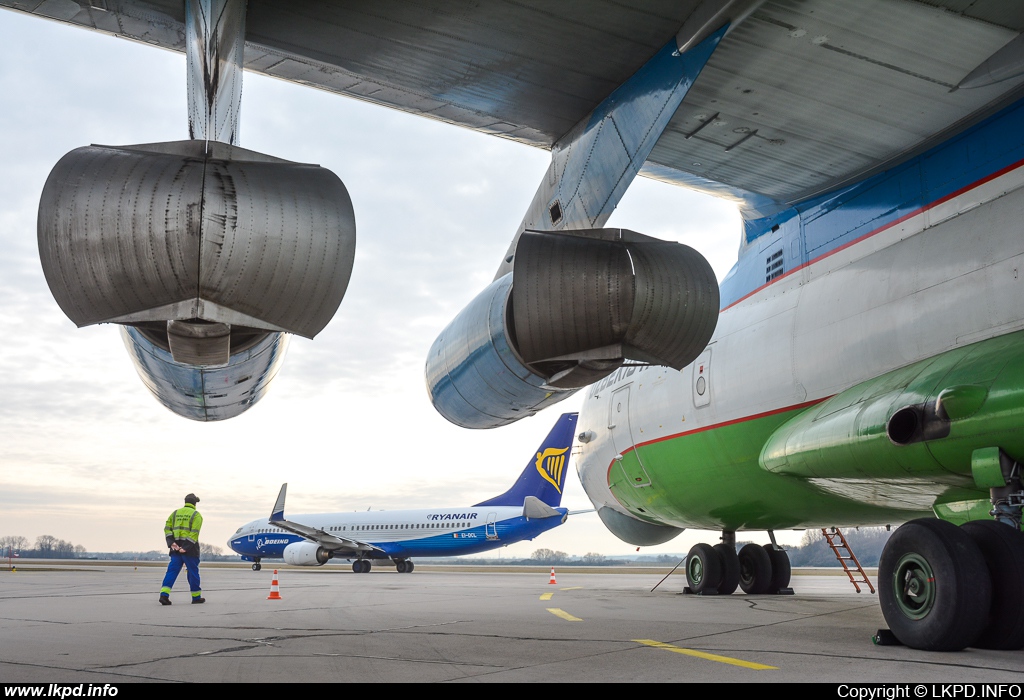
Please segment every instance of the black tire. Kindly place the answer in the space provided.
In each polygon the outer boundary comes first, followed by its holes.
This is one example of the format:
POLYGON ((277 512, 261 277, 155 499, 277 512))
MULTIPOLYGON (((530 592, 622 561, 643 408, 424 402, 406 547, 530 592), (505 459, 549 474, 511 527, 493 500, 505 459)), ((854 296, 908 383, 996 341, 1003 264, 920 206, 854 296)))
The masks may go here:
POLYGON ((740 566, 740 576, 739 585, 746 594, 762 594, 767 592, 772 580, 772 571, 771 560, 766 552, 762 547, 752 543, 748 543, 741 548, 738 554, 738 558, 740 566))
POLYGON ((719 585, 722 580, 722 566, 718 553, 709 545, 705 543, 700 543, 693 546, 689 551, 686 564, 687 583, 693 593, 717 592, 719 585))
POLYGON ((361 573, 361 560, 355 560, 352 564, 352 569, 353 573, 361 573))
POLYGON ((949 522, 935 519, 918 519, 907 523, 896 530, 883 549, 878 569, 878 593, 882 613, 892 633, 907 647, 931 651, 956 651, 972 645, 980 635, 987 622, 991 605, 992 588, 984 557, 970 535, 949 522))
POLYGON ((406 573, 406 562, 403 560, 399 560, 401 561, 396 562, 396 568, 398 573, 406 573))
POLYGON ((768 587, 767 592, 773 594, 782 589, 788 588, 791 580, 791 565, 790 560, 786 551, 781 549, 776 549, 772 544, 767 544, 762 547, 769 556, 772 570, 771 580, 768 587))
POLYGON ((415 567, 413 561, 409 560, 406 563, 406 572, 404 573, 412 573, 415 567))
POLYGON ((1005 650, 1018 650, 1024 648, 1024 533, 1008 525, 992 520, 966 522, 961 529, 968 534, 979 548, 987 566, 992 585, 992 598, 990 612, 987 623, 972 647, 1005 650))
POLYGON ((712 547, 718 555, 722 566, 722 580, 718 588, 719 595, 731 595, 738 588, 740 579, 740 568, 739 559, 734 546, 727 545, 722 542, 712 547))

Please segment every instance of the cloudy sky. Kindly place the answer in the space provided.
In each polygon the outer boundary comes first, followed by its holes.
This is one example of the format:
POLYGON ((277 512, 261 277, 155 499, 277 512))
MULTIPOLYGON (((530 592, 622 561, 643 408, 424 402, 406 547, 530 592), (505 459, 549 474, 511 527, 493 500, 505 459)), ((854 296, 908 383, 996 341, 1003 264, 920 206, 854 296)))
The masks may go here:
MULTIPOLYGON (((187 138, 184 56, 7 11, 0 13, 0 372, 0 535, 52 535, 96 551, 162 549, 162 523, 189 490, 200 494, 205 523, 202 540, 222 546, 238 525, 268 513, 282 481, 289 483, 288 513, 467 505, 503 492, 517 476, 560 412, 579 407, 574 398, 513 426, 490 431, 469 431, 451 426, 430 406, 424 386, 423 362, 439 330, 489 282, 548 164, 548 153, 501 139, 249 73, 243 87, 241 146, 287 159, 322 164, 342 178, 354 202, 358 239, 354 273, 338 315, 315 340, 293 338, 282 370, 264 399, 241 417, 209 425, 180 418, 160 406, 143 387, 113 326, 76 329, 54 303, 41 272, 36 245, 36 209, 46 175, 61 156, 81 145, 143 143, 187 138)), ((735 259, 740 221, 732 205, 642 178, 634 183, 609 224, 688 244, 704 253, 721 279, 735 259)), ((571 553, 625 554, 635 550, 608 533, 595 515, 588 513, 533 541, 508 547, 503 556, 523 556, 542 546, 571 553)), ((715 541, 715 535, 688 534, 646 552, 685 552, 696 540, 715 541)), ((591 507, 574 474, 570 475, 563 504, 575 510, 591 507)))

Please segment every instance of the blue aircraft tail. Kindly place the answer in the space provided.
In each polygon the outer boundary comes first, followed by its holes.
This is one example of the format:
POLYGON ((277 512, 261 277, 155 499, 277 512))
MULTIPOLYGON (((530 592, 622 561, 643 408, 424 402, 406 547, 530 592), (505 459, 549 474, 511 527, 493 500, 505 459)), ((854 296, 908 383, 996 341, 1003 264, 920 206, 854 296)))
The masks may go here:
POLYGON ((553 427, 511 489, 498 496, 480 503, 475 506, 522 506, 526 496, 534 496, 553 508, 560 504, 578 417, 578 413, 567 413, 561 415, 553 427))

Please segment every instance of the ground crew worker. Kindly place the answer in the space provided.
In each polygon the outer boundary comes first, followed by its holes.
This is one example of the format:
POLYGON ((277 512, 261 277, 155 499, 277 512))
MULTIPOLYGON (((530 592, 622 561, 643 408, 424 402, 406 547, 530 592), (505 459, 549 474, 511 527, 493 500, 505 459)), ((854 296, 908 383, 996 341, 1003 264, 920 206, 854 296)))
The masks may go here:
POLYGON ((185 566, 193 604, 201 604, 205 602, 200 585, 199 565, 200 559, 199 535, 202 524, 202 516, 195 508, 200 499, 191 492, 184 499, 184 505, 170 514, 166 522, 164 530, 167 543, 170 549, 169 553, 170 559, 160 593, 159 602, 163 605, 171 605, 170 596, 171 589, 183 565, 185 566))

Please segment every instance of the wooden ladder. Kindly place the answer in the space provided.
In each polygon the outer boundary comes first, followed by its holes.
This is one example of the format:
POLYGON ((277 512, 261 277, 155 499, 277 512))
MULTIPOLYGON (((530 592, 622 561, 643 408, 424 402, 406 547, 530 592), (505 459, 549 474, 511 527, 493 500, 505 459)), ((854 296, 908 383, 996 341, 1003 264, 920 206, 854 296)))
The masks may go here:
POLYGON ((859 584, 866 584, 873 595, 875 590, 859 561, 853 552, 844 536, 838 527, 822 528, 822 533, 858 593, 862 592, 859 584), (855 579, 855 570, 860 577, 855 579), (847 552, 845 557, 840 550, 847 552), (849 566, 849 562, 853 563, 853 567, 849 566))

